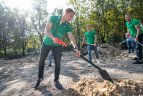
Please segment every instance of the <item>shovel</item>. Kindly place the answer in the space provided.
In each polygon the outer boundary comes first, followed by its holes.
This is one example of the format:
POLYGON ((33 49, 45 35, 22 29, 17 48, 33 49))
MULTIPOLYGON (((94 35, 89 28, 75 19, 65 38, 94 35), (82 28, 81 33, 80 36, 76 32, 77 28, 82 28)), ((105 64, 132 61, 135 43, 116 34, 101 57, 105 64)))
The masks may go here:
POLYGON ((142 44, 137 41, 136 43, 137 43, 143 47, 143 44, 142 44))
MULTIPOLYGON (((107 71, 102 69, 87 59, 82 55, 80 55, 80 57, 89 63, 94 67, 97 68, 100 74, 104 80, 107 80, 113 83, 114 84, 113 80, 112 79, 108 73, 107 72, 107 71)), ((66 43, 61 40, 57 38, 56 39, 57 43, 65 47, 67 47, 74 52, 76 51, 72 48, 67 46, 69 45, 66 44, 66 43)))

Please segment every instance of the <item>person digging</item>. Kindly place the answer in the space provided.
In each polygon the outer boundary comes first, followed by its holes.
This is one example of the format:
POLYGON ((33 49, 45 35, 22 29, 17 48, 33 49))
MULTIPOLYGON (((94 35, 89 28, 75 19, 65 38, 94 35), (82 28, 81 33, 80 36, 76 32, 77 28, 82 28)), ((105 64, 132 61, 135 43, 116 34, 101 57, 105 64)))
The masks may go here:
POLYGON ((63 86, 60 84, 59 79, 61 64, 61 55, 62 47, 61 45, 57 43, 57 39, 55 38, 59 38, 61 39, 66 35, 67 35, 71 42, 71 44, 72 44, 77 55, 80 56, 80 52, 77 47, 75 38, 74 37, 72 33, 72 29, 70 24, 69 21, 71 21, 73 18, 75 14, 75 13, 71 8, 67 8, 64 13, 63 16, 51 16, 47 24, 46 23, 45 34, 42 45, 40 52, 39 61, 39 66, 38 79, 36 84, 34 88, 35 89, 37 89, 39 87, 40 83, 44 78, 43 73, 44 75, 44 69, 46 57, 47 57, 49 52, 52 51, 53 53, 55 64, 54 81, 54 86, 58 89, 63 89, 63 86))

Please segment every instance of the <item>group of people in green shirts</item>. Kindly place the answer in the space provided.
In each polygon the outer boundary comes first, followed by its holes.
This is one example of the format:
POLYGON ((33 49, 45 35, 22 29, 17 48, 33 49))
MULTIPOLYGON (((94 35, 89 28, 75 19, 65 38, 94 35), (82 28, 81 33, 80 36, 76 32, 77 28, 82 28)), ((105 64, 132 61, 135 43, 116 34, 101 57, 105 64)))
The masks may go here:
MULTIPOLYGON (((64 13, 63 16, 51 16, 46 25, 45 30, 45 34, 41 48, 40 53, 39 60, 39 64, 38 79, 36 84, 34 88, 36 89, 39 87, 40 83, 44 78, 44 69, 46 57, 47 57, 50 51, 52 51, 55 63, 54 81, 54 86, 58 89, 63 89, 63 87, 59 81, 60 70, 61 66, 61 57, 62 47, 58 42, 56 38, 63 39, 63 38, 66 34, 67 36, 70 40, 70 41, 73 46, 75 52, 78 57, 79 55, 80 57, 81 53, 77 46, 75 38, 72 33, 72 29, 70 24, 69 21, 71 21, 73 18, 75 14, 75 13, 71 8, 67 8, 64 13)), ((97 34, 95 30, 93 30, 91 25, 87 25, 87 32, 85 32, 83 42, 86 42, 87 46, 89 62, 90 61, 92 62, 91 50, 94 50, 97 61, 99 58, 99 54, 98 56, 96 41, 96 34, 97 34)), ((142 40, 143 33, 138 25, 139 24, 138 20, 134 19, 131 19, 130 15, 126 13, 125 18, 127 21, 126 25, 132 37, 136 39, 134 40, 142 43, 143 39, 142 40)), ((142 49, 141 51, 142 46, 138 45, 137 51, 137 55, 138 59, 135 63, 140 63, 142 60, 142 49)), ((92 65, 88 65, 88 67, 90 66, 92 65)))

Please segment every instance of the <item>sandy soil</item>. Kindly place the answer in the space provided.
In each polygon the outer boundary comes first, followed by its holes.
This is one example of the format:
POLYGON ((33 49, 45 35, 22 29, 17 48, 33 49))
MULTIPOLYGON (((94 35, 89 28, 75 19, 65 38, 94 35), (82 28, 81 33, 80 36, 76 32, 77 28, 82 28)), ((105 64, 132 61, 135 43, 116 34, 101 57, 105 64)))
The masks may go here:
MULTIPOLYGON (((143 64, 135 64, 137 65, 130 64, 134 61, 130 59, 136 57, 134 53, 129 54, 128 55, 127 50, 122 50, 115 48, 111 46, 107 46, 107 48, 98 48, 98 49, 100 56, 100 63, 98 63, 94 60, 93 59, 93 63, 106 70, 114 80, 117 83, 113 84, 107 81, 104 81, 98 72, 98 70, 93 67, 87 67, 87 62, 80 58, 75 56, 76 55, 72 52, 64 52, 63 55, 61 63, 61 70, 60 81, 64 88, 63 90, 59 90, 54 87, 53 85, 54 67, 54 63, 52 63, 52 67, 48 67, 47 64, 47 59, 45 63, 45 68, 44 79, 41 83, 39 90, 34 90, 33 87, 35 84, 37 79, 38 67, 38 56, 32 55, 34 56, 29 56, 24 58, 9 60, 0 59, 0 96, 133 96, 131 95, 138 96, 143 96, 143 64), (115 93, 117 94, 112 94, 115 93)), ((93 53, 93 58, 95 58, 94 54, 93 53)))

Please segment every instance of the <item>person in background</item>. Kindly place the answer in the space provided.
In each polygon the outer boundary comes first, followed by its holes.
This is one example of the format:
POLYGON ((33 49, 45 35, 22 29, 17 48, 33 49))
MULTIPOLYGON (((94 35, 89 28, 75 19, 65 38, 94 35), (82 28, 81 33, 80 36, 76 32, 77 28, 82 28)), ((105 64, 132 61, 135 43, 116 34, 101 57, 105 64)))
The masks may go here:
MULTIPOLYGON (((54 58, 53 56, 53 52, 51 50, 48 55, 48 67, 51 67, 52 66, 52 62, 54 58)), ((63 56, 62 52, 61 55, 62 56, 63 56)))
POLYGON ((48 67, 49 67, 53 66, 51 65, 53 58, 53 52, 51 50, 50 53, 48 55, 48 67))
POLYGON ((44 78, 44 72, 45 60, 50 51, 54 52, 53 53, 55 64, 54 81, 54 86, 58 89, 63 89, 63 86, 60 84, 59 79, 61 64, 61 57, 62 47, 59 43, 58 45, 57 37, 59 39, 63 39, 63 38, 66 34, 68 38, 69 38, 77 56, 80 56, 80 52, 77 47, 76 41, 72 33, 72 29, 70 24, 69 21, 71 21, 73 18, 75 14, 75 13, 71 8, 67 8, 64 13, 63 16, 51 16, 47 24, 46 25, 45 30, 45 34, 42 45, 40 53, 39 66, 38 79, 36 84, 34 88, 37 89, 39 87, 40 83, 44 78))
MULTIPOLYGON (((92 61, 92 57, 91 52, 93 50, 95 54, 96 58, 96 60, 99 64, 99 59, 98 61, 99 57, 97 50, 97 44, 96 46, 97 41, 96 43, 97 36, 96 31, 92 29, 92 26, 90 25, 88 25, 86 26, 87 30, 84 35, 83 41, 83 45, 85 42, 87 44, 88 56, 89 61, 93 62, 92 61)), ((86 65, 89 67, 92 65, 90 64, 86 65)))
POLYGON ((125 35, 127 44, 128 49, 128 53, 132 53, 130 52, 134 53, 135 45, 134 40, 131 36, 130 33, 126 33, 125 35))
POLYGON ((143 46, 139 45, 143 43, 143 30, 141 30, 140 25, 140 21, 137 19, 131 17, 131 14, 127 13, 126 15, 125 13, 126 27, 127 25, 128 34, 129 32, 131 36, 134 40, 136 44, 136 47, 137 57, 132 60, 134 60, 136 61, 131 64, 143 64, 142 59, 142 47, 143 46))

